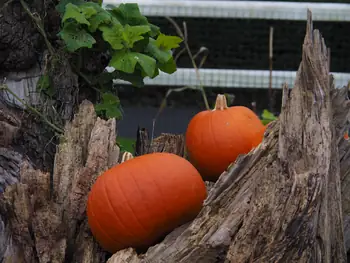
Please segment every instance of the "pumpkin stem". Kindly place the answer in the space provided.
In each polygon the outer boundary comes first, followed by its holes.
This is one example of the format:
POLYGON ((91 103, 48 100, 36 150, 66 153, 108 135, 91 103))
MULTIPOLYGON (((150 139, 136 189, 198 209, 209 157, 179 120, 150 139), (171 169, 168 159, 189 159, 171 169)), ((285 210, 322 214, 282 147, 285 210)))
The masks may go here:
POLYGON ((134 158, 134 156, 129 152, 125 151, 122 155, 122 157, 120 163, 122 163, 134 158))
POLYGON ((218 110, 224 110, 228 108, 227 104, 227 100, 225 96, 226 95, 220 94, 218 94, 216 100, 215 106, 213 110, 213 111, 218 110))

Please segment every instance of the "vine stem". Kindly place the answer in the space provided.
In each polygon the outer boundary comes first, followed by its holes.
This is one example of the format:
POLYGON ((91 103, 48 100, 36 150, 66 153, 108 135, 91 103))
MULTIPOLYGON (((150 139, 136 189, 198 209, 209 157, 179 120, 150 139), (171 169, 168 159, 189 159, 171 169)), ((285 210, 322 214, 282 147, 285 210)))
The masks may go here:
POLYGON ((41 34, 44 38, 44 40, 48 48, 50 55, 54 55, 55 52, 54 49, 48 39, 45 31, 43 25, 41 18, 36 17, 30 10, 27 4, 24 0, 20 0, 20 2, 25 11, 31 18, 34 21, 37 28, 41 34))
POLYGON ((191 51, 190 50, 189 46, 186 40, 184 43, 187 51, 189 55, 190 59, 192 63, 193 68, 195 69, 197 80, 199 81, 201 93, 202 93, 203 99, 207 110, 210 110, 210 107, 207 98, 206 93, 203 86, 203 83, 200 76, 199 70, 196 64, 191 51))
POLYGON ((54 124, 49 121, 45 116, 36 109, 33 107, 29 105, 23 100, 16 95, 6 84, 2 84, 1 86, 0 84, 0 90, 5 90, 8 92, 21 103, 31 111, 41 117, 45 122, 46 123, 59 134, 63 134, 64 132, 64 130, 58 127, 54 124))
POLYGON ((165 18, 175 27, 175 28, 179 36, 183 39, 185 47, 186 50, 190 58, 192 65, 195 70, 197 79, 199 82, 199 86, 202 94, 206 109, 210 111, 210 107, 207 98, 206 93, 204 89, 202 80, 201 79, 199 70, 192 53, 188 44, 187 33, 187 29, 185 21, 184 24, 184 28, 185 33, 184 34, 178 25, 172 18, 168 17, 165 18))

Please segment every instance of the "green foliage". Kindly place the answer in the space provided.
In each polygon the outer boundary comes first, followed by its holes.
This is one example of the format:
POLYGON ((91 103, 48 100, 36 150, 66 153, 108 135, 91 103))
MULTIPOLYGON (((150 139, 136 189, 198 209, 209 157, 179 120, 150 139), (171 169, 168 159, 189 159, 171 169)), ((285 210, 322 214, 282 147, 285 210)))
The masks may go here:
POLYGON ((120 148, 121 151, 126 151, 132 153, 134 155, 135 150, 135 146, 136 140, 131 138, 121 137, 117 137, 117 143, 120 148))
POLYGON ((272 121, 276 120, 277 118, 274 114, 269 111, 265 109, 264 109, 261 118, 262 116, 262 123, 265 125, 272 121))
MULTIPOLYGON (((64 41, 67 51, 75 54, 75 58, 81 55, 81 50, 92 49, 105 53, 110 54, 110 60, 108 65, 116 69, 113 73, 102 72, 96 76, 88 76, 83 78, 93 81, 90 85, 97 86, 103 94, 101 103, 96 105, 96 111, 102 114, 102 112, 108 117, 122 117, 118 109, 120 105, 119 99, 111 93, 112 89, 112 80, 118 78, 129 82, 138 87, 143 86, 143 80, 145 77, 154 78, 162 71, 166 73, 171 74, 176 71, 176 66, 172 54, 172 49, 179 47, 182 39, 176 36, 168 36, 160 32, 159 27, 149 23, 146 17, 142 15, 137 4, 121 4, 117 6, 108 5, 104 10, 101 5, 101 1, 87 2, 80 0, 61 0, 56 9, 61 15, 61 29, 58 35, 64 41)), ((78 74, 81 69, 80 64, 76 61, 71 62, 77 65, 78 74)), ((76 60, 81 62, 81 58, 76 60)))
POLYGON ((98 113, 104 114, 107 118, 119 118, 123 115, 121 115, 120 106, 120 102, 118 98, 112 94, 110 93, 103 93, 102 96, 102 102, 98 104, 95 105, 95 111, 98 113))

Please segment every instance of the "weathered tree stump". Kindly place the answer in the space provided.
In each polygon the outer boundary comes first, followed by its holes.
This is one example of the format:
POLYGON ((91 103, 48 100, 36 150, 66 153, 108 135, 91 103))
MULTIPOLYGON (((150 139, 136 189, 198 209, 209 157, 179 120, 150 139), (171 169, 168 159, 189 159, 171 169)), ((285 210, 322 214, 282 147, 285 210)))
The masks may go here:
MULTIPOLYGON (((176 229, 159 244, 152 247, 143 255, 139 255, 131 248, 120 251, 108 259, 108 263, 161 263, 198 262, 202 263, 225 262, 282 262, 346 262, 346 251, 350 245, 350 203, 349 178, 350 152, 349 142, 343 139, 343 132, 348 124, 350 103, 347 98, 347 88, 335 89, 332 78, 329 74, 327 49, 318 31, 312 29, 311 12, 308 12, 307 30, 303 47, 303 53, 294 88, 290 90, 284 85, 282 112, 278 120, 269 125, 262 143, 248 154, 242 156, 224 173, 210 190, 202 210, 195 220, 176 229)), ((27 161, 22 164, 18 183, 8 186, 0 199, 0 214, 4 221, 5 235, 0 236, 0 258, 5 262, 24 262, 28 263, 49 262, 82 262, 97 263, 106 262, 107 255, 94 240, 89 230, 85 213, 87 196, 91 186, 101 172, 117 163, 119 150, 115 143, 115 120, 104 121, 96 117, 93 106, 90 102, 84 100, 72 122, 67 124, 56 154, 53 176, 33 169, 27 161)), ((170 151, 183 156, 183 136, 164 135, 159 138, 138 146, 138 154, 156 151, 170 151)))

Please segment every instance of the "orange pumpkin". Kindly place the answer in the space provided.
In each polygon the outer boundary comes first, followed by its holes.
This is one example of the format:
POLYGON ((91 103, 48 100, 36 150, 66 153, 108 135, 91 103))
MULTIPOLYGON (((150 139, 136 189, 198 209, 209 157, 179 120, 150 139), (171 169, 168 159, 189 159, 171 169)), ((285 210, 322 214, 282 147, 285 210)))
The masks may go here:
POLYGON ((191 163, 175 154, 165 153, 153 153, 137 157, 115 166, 108 170, 97 179, 90 192, 88 198, 87 209, 88 223, 94 237, 104 249, 112 253, 125 248, 131 247, 143 249, 152 245, 165 235, 177 227, 195 218, 200 211, 207 194, 205 185, 199 173, 191 163))
POLYGON ((257 115, 251 109, 241 106, 227 107, 226 99, 224 95, 218 94, 214 110, 209 110, 203 111, 194 116, 187 127, 186 136, 186 145, 189 158, 192 163, 199 171, 204 179, 210 181, 215 181, 230 164, 235 161, 238 155, 247 153, 255 146, 261 142, 263 135, 261 131, 264 127, 257 115))
POLYGON ((259 128, 261 129, 257 131, 256 136, 253 137, 252 143, 252 147, 256 147, 262 142, 264 135, 265 132, 268 124, 264 125, 262 126, 264 127, 259 128))

